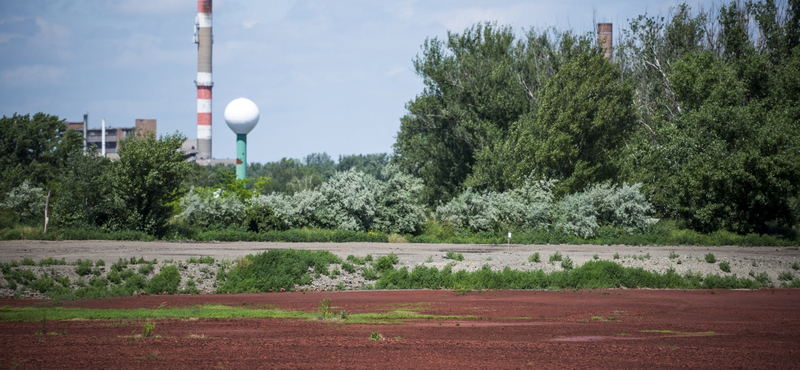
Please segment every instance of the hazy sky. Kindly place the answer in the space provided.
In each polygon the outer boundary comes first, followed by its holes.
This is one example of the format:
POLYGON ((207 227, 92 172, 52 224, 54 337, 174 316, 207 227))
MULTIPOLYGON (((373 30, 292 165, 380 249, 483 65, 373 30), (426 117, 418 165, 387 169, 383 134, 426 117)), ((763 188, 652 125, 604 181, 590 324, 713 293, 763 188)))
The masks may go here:
MULTIPOLYGON (((235 157, 235 136, 224 123, 223 112, 228 102, 242 96, 253 100, 261 110, 260 123, 248 136, 250 162, 276 161, 283 157, 300 158, 312 152, 326 152, 336 159, 339 155, 390 152, 407 103, 423 90, 422 80, 413 71, 412 61, 426 38, 445 37, 448 30, 460 32, 476 22, 491 21, 512 26, 520 36, 526 29, 552 27, 583 32, 592 30, 593 10, 599 21, 613 22, 615 35, 630 19, 646 12, 666 14, 677 2, 628 0, 582 1, 508 1, 318 0, 274 1, 213 0, 213 155, 217 158, 235 157)), ((0 115, 46 113, 77 122, 88 111, 90 127, 99 127, 102 117, 112 127, 131 127, 136 118, 157 118, 159 135, 179 131, 192 140, 196 135, 196 92, 197 48, 192 39, 197 6, 195 0, 0 0, 0 115)))

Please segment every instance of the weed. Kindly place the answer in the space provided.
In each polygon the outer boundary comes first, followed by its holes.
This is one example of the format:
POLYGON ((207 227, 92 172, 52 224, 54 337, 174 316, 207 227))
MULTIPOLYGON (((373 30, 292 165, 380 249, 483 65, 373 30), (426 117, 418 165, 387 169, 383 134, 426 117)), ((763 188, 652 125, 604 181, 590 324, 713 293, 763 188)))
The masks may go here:
POLYGON ((341 272, 338 266, 337 267, 333 267, 335 268, 330 272, 330 277, 333 279, 337 278, 341 273, 341 272))
POLYGON ((356 257, 352 255, 348 255, 346 259, 346 260, 351 262, 356 265, 364 265, 366 262, 364 258, 362 258, 356 257))
POLYGON ((539 252, 535 252, 535 253, 529 256, 528 259, 529 262, 540 262, 540 254, 539 252))
POLYGON ((63 265, 68 265, 63 257, 61 260, 57 260, 51 257, 48 258, 44 259, 43 259, 39 261, 38 265, 41 266, 63 265))
POLYGON ((356 269, 354 265, 353 264, 348 262, 344 262, 342 265, 342 269, 347 272, 350 273, 355 273, 356 269))
POLYGON ((564 257, 561 263, 561 267, 566 270, 572 270, 574 266, 573 267, 573 262, 570 257, 566 256, 567 257, 564 257))
POLYGON ((615 252, 613 256, 613 260, 614 259, 616 260, 620 258, 619 253, 617 253, 615 252))
POLYGON ((679 257, 680 256, 673 251, 671 251, 670 250, 669 259, 674 259, 679 257))
POLYGON ((101 259, 99 259, 95 264, 96 268, 97 267, 105 266, 105 262, 101 259))
POLYGON ((376 331, 372 331, 369 336, 369 340, 374 341, 380 341, 384 339, 384 338, 381 334, 376 331))
POLYGON ((190 257, 187 261, 186 259, 186 263, 199 264, 208 264, 210 265, 215 263, 216 261, 213 257, 207 256, 203 256, 199 257, 190 257))
POLYGON ((143 275, 147 276, 148 275, 154 271, 154 266, 151 264, 144 264, 139 267, 138 272, 143 275))
POLYGON ((324 298, 323 300, 319 302, 318 307, 318 312, 321 318, 325 320, 330 318, 336 314, 332 311, 331 304, 331 299, 329 298, 324 298))
MULTIPOLYGON (((378 271, 382 271, 386 270, 393 269, 393 265, 399 263, 399 258, 393 252, 388 255, 379 258, 373 263, 373 267, 377 269, 378 271)), ((371 258, 371 254, 367 256, 371 258)))
POLYGON ((716 261, 716 259, 713 253, 709 253, 705 255, 705 261, 708 263, 715 263, 716 261))
POLYGON ((35 261, 30 258, 26 257, 21 261, 21 265, 26 266, 36 266, 36 265, 35 261))
POLYGON ((425 261, 427 263, 432 263, 433 261, 433 257, 431 254, 430 257, 429 255, 425 261))
POLYGON ((552 263, 556 261, 562 261, 562 256, 560 252, 556 251, 554 254, 549 257, 549 262, 552 263))
POLYGON ((364 259, 364 261, 368 262, 372 262, 373 260, 373 258, 371 254, 367 254, 364 259))
POLYGON ((594 260, 599 260, 599 258, 598 254, 594 254, 593 257, 594 260))
POLYGON ((752 266, 755 267, 759 266, 758 265, 756 261, 754 259, 752 262, 752 266))
POLYGON ((157 325, 153 322, 146 322, 142 324, 142 337, 151 337, 156 326, 157 325))
POLYGON ((345 290, 345 286, 343 282, 339 282, 336 287, 336 290, 343 291, 345 290))
POLYGON ((719 267, 722 271, 730 273, 729 272, 731 271, 729 263, 726 261, 724 261, 719 264, 719 267))
POLYGON ((371 268, 364 268, 362 271, 362 277, 367 280, 377 280, 378 276, 375 270, 371 268))
POLYGON ((448 259, 460 261, 464 261, 464 257, 462 253, 456 253, 451 251, 447 251, 449 252, 446 252, 445 258, 448 259))
POLYGON ((165 358, 161 356, 160 355, 158 351, 154 351, 143 356, 140 358, 147 360, 160 360, 165 358))
POLYGON ((778 280, 781 281, 789 281, 793 280, 793 276, 791 272, 785 271, 787 272, 783 272, 778 275, 778 280))
POLYGON ((800 270, 800 265, 796 262, 792 264, 791 267, 794 270, 800 270))
POLYGON ((76 274, 83 276, 88 275, 92 273, 92 268, 93 262, 90 260, 84 260, 78 259, 75 263, 77 266, 75 270, 76 274))

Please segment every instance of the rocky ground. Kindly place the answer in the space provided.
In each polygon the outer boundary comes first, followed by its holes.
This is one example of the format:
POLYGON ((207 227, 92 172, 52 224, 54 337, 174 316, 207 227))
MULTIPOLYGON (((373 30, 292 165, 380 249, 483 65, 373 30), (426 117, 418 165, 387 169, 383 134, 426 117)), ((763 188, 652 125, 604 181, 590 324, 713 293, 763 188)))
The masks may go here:
MULTIPOLYGON (((556 271, 562 269, 561 262, 548 262, 557 251, 564 258, 569 257, 576 267, 592 259, 611 260, 627 267, 640 267, 646 270, 663 273, 670 269, 680 274, 688 272, 705 274, 734 275, 741 277, 756 276, 764 273, 778 286, 778 274, 789 273, 794 278, 799 278, 800 251, 796 248, 758 247, 626 246, 616 245, 513 245, 350 243, 190 243, 99 241, 0 241, 0 262, 8 263, 15 261, 19 264, 25 257, 35 261, 51 257, 71 263, 79 259, 104 260, 105 266, 97 266, 96 275, 107 276, 112 263, 120 259, 141 258, 149 261, 158 260, 146 277, 152 277, 168 264, 177 264, 182 277, 180 289, 185 289, 190 278, 201 292, 211 293, 215 291, 217 269, 229 267, 236 258, 273 249, 286 248, 330 251, 343 259, 350 255, 361 257, 371 254, 375 258, 392 253, 399 257, 401 267, 413 268, 418 265, 441 268, 452 263, 454 271, 463 270, 474 271, 486 265, 493 270, 503 269, 556 271), (209 256, 215 259, 211 264, 187 262, 193 257, 209 256), (445 258, 447 252, 460 253, 464 258, 462 262, 445 258), (729 262, 730 272, 721 271, 720 262, 729 262), (713 264, 706 261, 705 255, 712 253, 716 260, 713 264), (539 252, 540 262, 531 262, 530 256, 539 252)), ((339 289, 352 290, 359 289, 370 282, 362 276, 360 270, 350 274, 343 270, 341 265, 331 265, 329 271, 340 271, 335 278, 322 274, 311 283, 298 289, 323 290, 339 289)), ((42 275, 68 277, 72 288, 77 288, 80 278, 86 283, 94 274, 79 276, 74 265, 32 266, 21 265, 12 268, 20 271, 29 270, 37 277, 42 275)), ((6 280, 0 277, 0 296, 13 296, 6 280)), ((41 298, 37 293, 25 293, 22 297, 41 298)), ((140 269, 142 265, 130 265, 129 268, 140 269)))

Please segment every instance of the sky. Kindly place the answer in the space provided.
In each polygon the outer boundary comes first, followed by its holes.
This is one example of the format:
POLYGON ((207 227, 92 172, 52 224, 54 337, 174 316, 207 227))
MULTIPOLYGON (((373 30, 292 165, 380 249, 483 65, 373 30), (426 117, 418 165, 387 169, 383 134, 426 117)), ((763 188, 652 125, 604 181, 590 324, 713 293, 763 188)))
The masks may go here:
MULTIPOLYGON (((253 100, 260 109, 260 122, 248 136, 248 162, 268 162, 326 152, 336 161, 340 155, 390 153, 407 103, 423 91, 422 79, 414 73, 412 62, 426 38, 445 38, 448 31, 459 33, 477 22, 493 21, 512 27, 519 36, 531 28, 541 29, 553 27, 581 32, 593 31, 593 20, 614 23, 615 40, 630 19, 645 13, 666 15, 676 1, 616 0, 595 1, 455 0, 418 1, 412 0, 213 0, 213 120, 212 149, 214 158, 235 158, 235 134, 225 125, 223 113, 227 103, 241 96, 253 100)), ((109 127, 132 127, 136 118, 157 119, 159 135, 180 132, 190 139, 196 139, 196 95, 197 47, 192 38, 197 7, 195 0, 0 0, 0 115, 47 113, 71 121, 80 121, 88 111, 90 128, 99 128, 103 117, 109 127)))

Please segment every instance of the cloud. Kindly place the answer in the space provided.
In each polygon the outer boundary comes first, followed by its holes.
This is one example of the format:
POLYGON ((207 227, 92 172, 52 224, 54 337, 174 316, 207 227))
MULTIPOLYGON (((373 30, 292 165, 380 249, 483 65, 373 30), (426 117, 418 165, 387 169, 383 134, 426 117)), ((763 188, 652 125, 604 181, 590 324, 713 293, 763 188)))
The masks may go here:
POLYGON ((13 69, 5 70, 0 73, 0 80, 4 86, 17 87, 34 87, 42 85, 51 85, 60 82, 66 75, 65 69, 51 66, 41 65, 32 65, 28 66, 21 66, 13 69))
POLYGON ((394 67, 388 71, 386 73, 387 76, 393 76, 397 74, 402 73, 408 70, 408 68, 400 66, 396 66, 394 67))
POLYGON ((112 8, 121 13, 135 15, 163 15, 187 11, 190 13, 197 10, 197 1, 175 0, 116 0, 111 3, 112 8))
POLYGON ((498 24, 503 25, 511 24, 520 19, 523 15, 533 11, 527 4, 517 4, 517 5, 505 7, 476 7, 460 9, 454 11, 437 13, 432 16, 433 20, 438 21, 449 30, 455 32, 460 32, 476 23, 490 21, 497 21, 498 24))
POLYGON ((252 28, 255 24, 260 23, 258 22, 256 14, 253 14, 250 18, 245 20, 242 22, 242 26, 245 28, 252 28))

